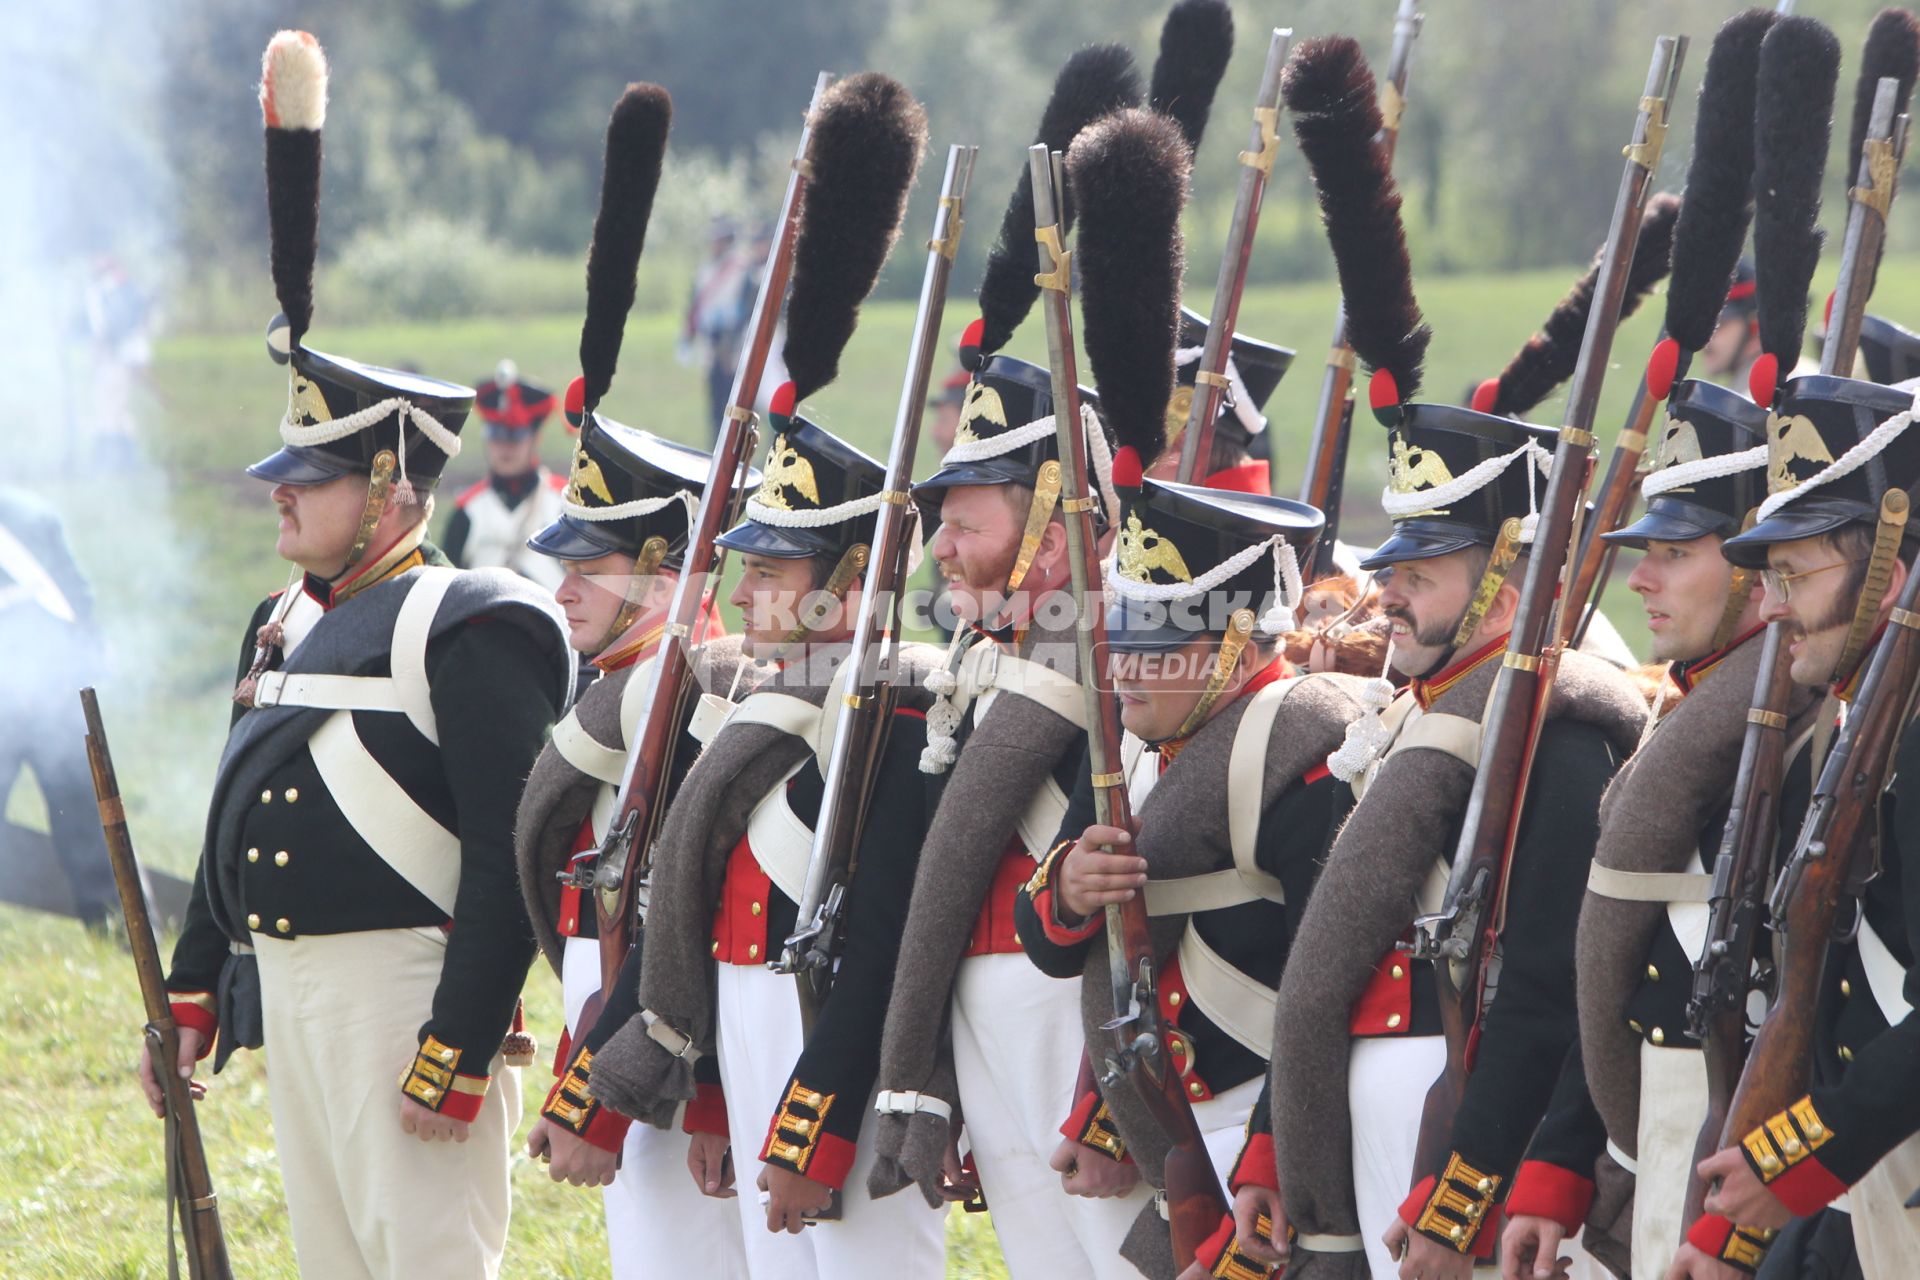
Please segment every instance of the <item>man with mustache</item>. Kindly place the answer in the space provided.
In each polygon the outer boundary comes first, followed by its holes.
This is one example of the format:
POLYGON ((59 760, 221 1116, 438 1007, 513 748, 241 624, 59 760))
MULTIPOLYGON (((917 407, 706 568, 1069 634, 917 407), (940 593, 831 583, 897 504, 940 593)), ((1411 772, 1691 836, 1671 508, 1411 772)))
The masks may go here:
MULTIPOLYGON (((1899 745, 1882 812, 1879 872, 1859 895, 1856 929, 1828 959, 1808 1094, 1697 1168, 1709 1185, 1707 1213, 1756 1229, 1785 1228, 1793 1218, 1812 1219, 1845 1192, 1849 1222, 1861 1272, 1870 1280, 1912 1275, 1920 1264, 1920 1227, 1904 1204, 1920 1182, 1920 1020, 1912 1012, 1920 996, 1920 912, 1912 897, 1920 879, 1920 806, 1896 804, 1900 777, 1920 773, 1920 737, 1909 724, 1899 745)), ((1849 379, 1808 375, 1788 382, 1769 421, 1769 442, 1787 485, 1766 500, 1755 527, 1724 544, 1730 561, 1759 572, 1767 593, 1761 617, 1785 624, 1795 684, 1829 685, 1843 702, 1851 697, 1906 580, 1920 536, 1887 496, 1920 490, 1920 436, 1912 431, 1916 383, 1891 388, 1849 379), (1788 432, 1816 433, 1821 449, 1783 449, 1788 432)), ((1783 1237, 1772 1249, 1785 1258, 1799 1246, 1783 1237)), ((1697 1232, 1689 1246, 1711 1252, 1697 1232)))

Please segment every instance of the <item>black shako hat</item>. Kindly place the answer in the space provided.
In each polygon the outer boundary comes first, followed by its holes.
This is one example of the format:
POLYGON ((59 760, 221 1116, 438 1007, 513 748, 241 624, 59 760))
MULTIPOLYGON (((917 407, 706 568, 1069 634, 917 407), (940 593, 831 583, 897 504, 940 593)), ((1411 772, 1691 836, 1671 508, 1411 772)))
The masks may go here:
POLYGON ((1911 414, 1914 393, 1861 380, 1813 374, 1788 381, 1767 421, 1767 496, 1755 527, 1723 543, 1723 555, 1738 567, 1765 568, 1768 546, 1828 533, 1852 522, 1876 525, 1883 496, 1892 488, 1913 495, 1920 486, 1920 435, 1905 421, 1896 426, 1888 420, 1911 414))
POLYGON ((1765 498, 1767 412, 1744 396, 1708 381, 1686 380, 1672 386, 1666 424, 1648 458, 1651 465, 1641 483, 1648 509, 1636 522, 1601 535, 1605 540, 1644 550, 1649 541, 1682 542, 1713 534, 1726 538, 1738 533, 1747 516, 1765 498))
MULTIPOLYGON (((695 511, 702 495, 711 460, 706 452, 613 421, 598 413, 582 413, 574 396, 585 389, 578 378, 570 390, 567 417, 579 430, 563 500, 562 514, 526 541, 531 549, 559 560, 588 560, 615 553, 638 557, 648 540, 657 536, 668 542, 663 567, 681 568, 695 511)), ((749 472, 748 487, 758 483, 758 472, 749 472)))
POLYGON ((783 559, 840 555, 857 543, 871 543, 885 483, 885 467, 850 444, 792 411, 791 384, 783 384, 768 415, 776 435, 757 492, 745 503, 745 520, 718 537, 717 545, 742 552, 783 559))
POLYGON ((1271 636, 1288 627, 1301 590, 1298 564, 1308 560, 1325 526, 1325 515, 1310 505, 1289 499, 1147 480, 1136 490, 1127 490, 1107 583, 1107 640, 1115 652, 1156 652, 1179 648, 1204 635, 1224 635, 1235 611, 1252 610, 1261 629, 1271 636))
POLYGON ((1875 383, 1890 385, 1906 381, 1920 375, 1920 335, 1881 317, 1866 314, 1862 320, 1857 349, 1865 363, 1868 377, 1875 383))
MULTIPOLYGON (((1237 330, 1231 335, 1227 375, 1231 384, 1231 394, 1223 398, 1214 426, 1216 433, 1224 432, 1244 448, 1265 431, 1267 423, 1262 409, 1295 359, 1295 351, 1248 336, 1237 330)), ((1167 409, 1167 436, 1170 448, 1185 427, 1208 330, 1208 319, 1183 305, 1175 370, 1175 389, 1167 409)))
POLYGON ((1557 434, 1554 430, 1447 404, 1415 403, 1402 405, 1389 428, 1389 482, 1381 501, 1393 523, 1392 534, 1360 563, 1368 571, 1404 561, 1432 558, 1474 546, 1493 547, 1505 520, 1534 514, 1546 488, 1546 470, 1557 434), (1457 492, 1476 467, 1489 467, 1466 492, 1457 492), (1421 498, 1436 490, 1431 505, 1421 498))

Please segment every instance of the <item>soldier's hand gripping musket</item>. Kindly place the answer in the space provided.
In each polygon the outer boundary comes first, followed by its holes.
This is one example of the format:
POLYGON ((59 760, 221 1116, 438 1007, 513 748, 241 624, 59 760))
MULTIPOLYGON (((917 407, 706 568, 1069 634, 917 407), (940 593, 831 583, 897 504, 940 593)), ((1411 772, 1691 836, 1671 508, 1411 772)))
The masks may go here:
MULTIPOLYGON (((1883 14, 1870 39, 1855 117, 1856 177, 1819 375, 1778 384, 1780 355, 1805 321, 1797 307, 1818 252, 1814 218, 1831 92, 1799 94, 1800 109, 1783 120, 1761 111, 1758 128, 1797 142, 1814 157, 1764 184, 1756 234, 1764 353, 1752 376, 1756 398, 1773 404, 1771 493, 1753 530, 1728 547, 1752 565, 1787 564, 1822 533, 1868 544, 1848 622, 1843 587, 1834 625, 1808 624, 1787 596, 1768 608, 1793 644, 1782 660, 1795 683, 1831 682, 1842 695, 1857 681, 1840 735, 1822 769, 1797 841, 1765 907, 1778 941, 1774 999, 1733 1085, 1737 1057, 1712 1084, 1732 1099, 1702 1129, 1698 1175, 1689 1189, 1690 1251, 1757 1261, 1789 1214, 1812 1214, 1911 1129, 1897 1120, 1865 1134, 1858 1116, 1821 1092, 1831 1078, 1820 1070, 1826 979, 1835 933, 1864 949, 1878 940, 1864 908, 1884 850, 1896 858, 1905 838, 1880 841, 1882 794, 1888 791, 1920 678, 1920 650, 1911 622, 1917 589, 1910 573, 1896 601, 1890 598, 1907 541, 1913 470, 1899 410, 1912 411, 1908 393, 1849 381, 1867 299, 1876 273, 1905 123, 1900 104, 1911 89, 1916 49, 1912 16, 1883 14), (1785 265, 1785 305, 1770 322, 1767 239, 1785 265), (1904 49, 1899 71, 1880 63, 1886 35, 1904 49), (1837 649, 1816 644, 1815 630, 1832 633, 1837 649), (1835 928, 1849 904, 1859 913, 1847 928, 1835 928), (1872 474, 1846 479, 1871 454, 1872 474), (1791 202, 1769 216, 1768 195, 1791 202)), ((1830 87, 1839 51, 1830 33, 1805 18, 1781 22, 1781 48, 1763 50, 1763 61, 1794 62, 1830 87)), ((1765 871, 1733 879, 1746 850, 1730 850, 1727 902, 1715 901, 1715 928, 1759 912, 1765 871)), ((1726 940, 1733 973, 1712 973, 1705 957, 1695 984, 1703 1014, 1718 1014, 1746 971, 1736 930, 1726 940)), ((1876 1275, 1870 1243, 1891 1206, 1874 1192, 1858 1202, 1862 1262, 1876 1275)), ((1841 1047, 1841 1072, 1851 1077, 1852 1047, 1841 1047)), ((1757 690, 1753 717, 1769 710, 1757 690)))
POLYGON ((160 1095, 159 1111, 166 1121, 164 1161, 167 1188, 169 1275, 177 1274, 178 1256, 173 1227, 177 1212, 192 1280, 229 1280, 231 1273, 218 1202, 198 1123, 195 1100, 203 1087, 175 1069, 176 1062, 191 1065, 195 1055, 181 1053, 180 1029, 174 1020, 142 880, 95 691, 88 687, 79 692, 87 728, 86 749, 114 879, 119 893, 146 1016, 145 1033, 153 1074, 148 1093, 160 1095))
MULTIPOLYGON (((599 856, 594 885, 602 952, 603 991, 611 990, 633 944, 638 918, 639 891, 646 875, 646 853, 664 814, 666 789, 691 687, 696 623, 711 607, 721 555, 714 540, 736 518, 745 495, 743 482, 757 447, 755 404, 781 314, 793 261, 795 238, 807 176, 811 124, 803 124, 729 400, 689 539, 685 563, 670 604, 659 659, 652 668, 647 715, 629 753, 617 803, 617 816, 599 856)), ((816 80, 807 118, 810 123, 831 78, 824 71, 816 80)), ((621 308, 632 301, 630 284, 621 308)))
MULTIPOLYGON (((1118 709, 1096 664, 1104 655, 1105 620, 1093 511, 1096 500, 1086 467, 1088 433, 1101 430, 1083 416, 1076 374, 1070 305, 1071 255, 1061 242, 1059 159, 1042 144, 1029 149, 1041 294, 1051 371, 1074 602, 1080 619, 1077 636, 1097 822, 1127 832, 1133 825, 1121 763, 1118 709)), ((1104 908, 1113 1017, 1106 1027, 1112 1042, 1097 1070, 1107 1089, 1124 1086, 1134 1090, 1169 1144, 1163 1168, 1167 1215, 1176 1267, 1185 1268, 1227 1209, 1177 1070, 1170 1063, 1160 1024, 1155 952, 1143 896, 1104 908)), ((1122 222, 1117 198, 1135 203, 1141 226, 1155 231, 1140 242, 1178 246, 1177 219, 1185 197, 1186 166, 1168 162, 1164 121, 1128 112, 1102 131, 1084 133, 1072 153, 1083 233, 1099 216, 1122 222)), ((1132 483, 1160 444, 1165 399, 1171 394, 1171 361, 1156 403, 1145 403, 1146 430, 1122 437, 1135 448, 1132 483)), ((1133 284, 1147 297, 1177 299, 1178 249, 1171 261, 1154 261, 1133 284)), ((1116 405, 1117 421, 1137 424, 1143 416, 1143 404, 1116 405)), ((1095 343, 1095 303, 1089 298, 1089 346, 1095 343)), ((1153 402, 1152 383, 1127 389, 1153 402)), ((1151 380, 1154 371, 1143 367, 1136 376, 1151 380)))
MULTIPOLYGON (((1352 387, 1356 358, 1348 334, 1345 301, 1336 306, 1336 317, 1314 421, 1314 431, 1299 499, 1326 513, 1328 522, 1308 577, 1313 582, 1333 573, 1346 459, 1354 405, 1352 387)), ((1379 106, 1381 125, 1374 142, 1390 169, 1403 116, 1415 42, 1425 21, 1416 0, 1400 0, 1394 23, 1394 37, 1379 106)))
POLYGON ((1593 442, 1592 425, 1630 267, 1629 257, 1660 154, 1666 119, 1686 47, 1685 37, 1659 37, 1656 44, 1620 184, 1596 292, 1597 302, 1582 344, 1502 668, 1487 711, 1477 771, 1442 910, 1415 923, 1413 956, 1433 960, 1447 1042, 1447 1068, 1429 1091, 1414 1179, 1434 1175, 1465 1086, 1468 1048, 1484 1006, 1486 969, 1504 921, 1506 878, 1546 696, 1550 691, 1560 651, 1554 626, 1556 594, 1582 504, 1593 442))
POLYGON ((842 944, 847 892, 855 870, 854 857, 893 716, 895 664, 900 636, 900 604, 913 548, 924 540, 909 488, 950 276, 963 228, 964 205, 978 148, 956 144, 950 147, 927 256, 875 533, 847 660, 851 668, 825 773, 825 787, 796 918, 800 927, 785 943, 775 969, 797 977, 804 1025, 810 1029, 826 994, 842 944))

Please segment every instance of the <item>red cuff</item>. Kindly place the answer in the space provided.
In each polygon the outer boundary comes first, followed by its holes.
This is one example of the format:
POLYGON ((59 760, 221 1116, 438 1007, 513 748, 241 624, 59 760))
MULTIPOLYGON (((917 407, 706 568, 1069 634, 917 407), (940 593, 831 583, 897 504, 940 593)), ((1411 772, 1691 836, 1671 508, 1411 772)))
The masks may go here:
POLYGON ((1697 1219, 1687 1234, 1687 1241, 1702 1252, 1746 1274, 1755 1274, 1777 1232, 1737 1226, 1720 1215, 1708 1213, 1697 1219))
POLYGON ((1480 1261, 1490 1259, 1500 1234, 1501 1209, 1493 1203, 1502 1179, 1474 1168, 1457 1153, 1451 1154, 1440 1178, 1429 1175, 1416 1185, 1400 1208, 1400 1216, 1411 1228, 1449 1248, 1480 1261))
POLYGON ((1089 1089, 1080 1096, 1068 1118, 1060 1129, 1062 1136, 1105 1155, 1118 1162, 1131 1164, 1131 1157, 1122 1138, 1112 1120, 1111 1114, 1097 1090, 1089 1089))
POLYGON ((1778 1176, 1766 1186, 1795 1217, 1811 1216, 1848 1190, 1848 1186, 1815 1158, 1807 1158, 1778 1176))
POLYGON ((1196 1250, 1194 1260, 1211 1276, 1235 1235, 1235 1225, 1232 1213, 1223 1215, 1220 1225, 1196 1250))
POLYGON ((204 1041, 196 1058, 203 1059, 211 1052, 218 1028, 218 1021, 212 994, 204 992, 170 992, 170 1014, 177 1027, 196 1031, 203 1035, 204 1041))
POLYGON ((703 1083, 696 1084, 696 1096, 687 1104, 683 1117, 682 1130, 689 1134, 705 1133, 728 1137, 730 1132, 723 1089, 719 1083, 703 1083))
POLYGON ((1504 1206, 1507 1217, 1534 1216, 1550 1219, 1559 1224, 1570 1237, 1584 1225, 1595 1191, 1594 1181, 1570 1170, 1543 1160, 1528 1160, 1523 1163, 1516 1174, 1504 1206))
POLYGON ((552 1066, 552 1074, 557 1078, 564 1075, 572 1056, 573 1043, 570 1033, 563 1027, 559 1037, 552 1066))
POLYGON ((1229 1175, 1229 1193, 1236 1193, 1244 1186, 1258 1186, 1278 1191, 1277 1159, 1272 1136, 1266 1133, 1254 1133, 1248 1137, 1229 1175))
POLYGON ((1756 1177, 1796 1216, 1809 1216, 1846 1191, 1848 1185, 1820 1163, 1815 1152, 1834 1138, 1833 1131, 1819 1115, 1810 1097, 1803 1097, 1750 1131, 1741 1140, 1741 1151, 1756 1177))
POLYGON ((602 1150, 617 1152, 622 1148, 631 1119, 612 1110, 593 1097, 591 1090, 592 1052, 582 1047, 577 1058, 551 1088, 541 1111, 542 1116, 602 1150))
POLYGON ((457 1073, 457 1068, 466 1051, 447 1045, 429 1034, 399 1085, 404 1094, 431 1111, 470 1123, 477 1115, 489 1088, 490 1076, 457 1073))
POLYGON ((760 1153, 761 1161, 776 1164, 830 1187, 840 1189, 850 1171, 856 1148, 853 1141, 824 1132, 828 1115, 837 1103, 837 1094, 814 1091, 795 1079, 790 1085, 771 1120, 760 1153))
POLYGON ((1056 946, 1066 947, 1075 945, 1092 936, 1105 922, 1100 913, 1090 917, 1079 926, 1066 926, 1057 917, 1057 901, 1053 892, 1052 878, 1059 863, 1075 845, 1073 840, 1060 840, 1042 859, 1026 885, 1026 891, 1040 921, 1044 936, 1056 946))
MULTIPOLYGON (((1268 1280, 1279 1272, 1285 1264, 1267 1264, 1248 1257, 1239 1248, 1234 1218, 1230 1213, 1223 1216, 1222 1224, 1196 1250, 1195 1259, 1202 1267, 1206 1275, 1217 1280, 1268 1280)), ((1271 1238, 1272 1221, 1263 1213, 1258 1219, 1260 1234, 1271 1238)))

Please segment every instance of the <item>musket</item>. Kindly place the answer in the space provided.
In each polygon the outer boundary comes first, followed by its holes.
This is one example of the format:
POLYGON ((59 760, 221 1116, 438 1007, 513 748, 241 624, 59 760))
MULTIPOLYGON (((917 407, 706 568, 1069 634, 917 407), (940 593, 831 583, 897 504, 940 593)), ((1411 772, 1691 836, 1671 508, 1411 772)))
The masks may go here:
MULTIPOLYGON (((1345 303, 1339 302, 1315 417, 1315 428, 1299 498, 1324 512, 1328 523, 1316 549, 1308 582, 1328 576, 1334 571, 1333 557, 1338 527, 1347 448, 1353 410, 1352 383, 1356 357, 1346 337, 1345 303)), ((1415 0, 1399 0, 1386 80, 1381 96, 1382 129, 1374 141, 1390 161, 1397 146, 1414 45, 1425 20, 1415 0)))
POLYGON ((949 152, 925 268, 875 532, 846 662, 851 666, 824 777, 824 789, 794 931, 771 968, 797 977, 804 1025, 809 1031, 826 996, 843 942, 845 901, 856 867, 856 852, 886 744, 896 692, 892 677, 900 630, 900 604, 911 550, 917 539, 917 512, 909 497, 913 466, 952 268, 963 225, 964 202, 978 148, 953 144, 949 152))
MULTIPOLYGON (((1072 279, 1071 254, 1060 241, 1058 156, 1038 144, 1028 149, 1034 203, 1041 306, 1044 313, 1062 480, 1061 510, 1067 534, 1073 600, 1079 621, 1075 636, 1088 724, 1088 754, 1097 822, 1124 830, 1134 830, 1121 757, 1121 731, 1117 703, 1102 687, 1095 664, 1107 654, 1098 547, 1093 518, 1096 500, 1088 472, 1086 430, 1081 418, 1069 294, 1072 279)), ((1105 1026, 1113 1041, 1098 1074, 1104 1087, 1131 1085, 1170 1144, 1164 1167, 1164 1190, 1176 1270, 1186 1267, 1229 1210, 1177 1071, 1171 1070, 1159 1014, 1156 963, 1143 896, 1104 908, 1114 1019, 1105 1026)))
POLYGON ((1185 426, 1176 478, 1182 483, 1199 484, 1205 480, 1216 421, 1229 386, 1227 366, 1265 189, 1280 148, 1278 128, 1281 81, 1293 31, 1275 28, 1271 33, 1269 49, 1254 107, 1252 132, 1248 147, 1238 155, 1242 170, 1215 291, 1209 323, 1185 426))
MULTIPOLYGON (((1706 1152, 1736 1145, 1745 1134, 1804 1095, 1810 1078, 1819 1000, 1833 927, 1844 897, 1857 896, 1871 877, 1879 799, 1920 681, 1920 622, 1912 611, 1920 604, 1920 574, 1910 574, 1885 634, 1875 649, 1844 725, 1821 771, 1793 851, 1775 884, 1766 912, 1778 941, 1774 998, 1733 1084, 1711 1072, 1708 1086, 1730 1092, 1718 1129, 1703 1128, 1697 1148, 1706 1152)), ((1844 376, 1854 362, 1860 327, 1883 241, 1895 167, 1874 164, 1875 155, 1896 156, 1903 149, 1906 119, 1895 115, 1898 82, 1885 77, 1878 81, 1848 218, 1821 371, 1844 376)), ((1712 951, 1717 936, 1709 926, 1708 951, 1696 969, 1695 992, 1701 993, 1710 963, 1724 966, 1713 987, 1739 989, 1742 1009, 1749 964, 1733 953, 1721 961, 1712 951)), ((1687 1195, 1688 1223, 1697 1217, 1709 1188, 1692 1176, 1687 1195)), ((1905 493, 1890 489, 1881 514, 1904 518, 1905 493)), ((1747 855, 1758 861, 1761 881, 1771 857, 1771 834, 1763 847, 1747 855)), ((1781 714, 1785 699, 1749 710, 1749 714, 1781 714)), ((1740 909, 1758 912, 1758 902, 1740 909)))
POLYGON ((1468 1074, 1467 1051, 1483 1009, 1488 964, 1503 921, 1506 884, 1531 766, 1560 653, 1555 604, 1589 480, 1595 413, 1618 320, 1641 216, 1659 158, 1668 113, 1687 47, 1686 36, 1657 38, 1619 186, 1589 319, 1573 378, 1506 651, 1482 725, 1481 750, 1442 910, 1415 920, 1412 954, 1433 963, 1447 1043, 1447 1066, 1427 1093, 1412 1182, 1439 1171, 1468 1074))
POLYGON ((1583 523, 1569 584, 1561 606, 1563 630, 1568 622, 1573 623, 1566 641, 1577 648, 1584 640, 1614 565, 1617 546, 1599 536, 1621 528, 1637 494, 1640 464, 1644 456, 1652 420, 1662 401, 1651 393, 1644 373, 1640 380, 1587 518, 1583 523))
POLYGON ((112 871, 119 894, 146 1015, 144 1034, 149 1056, 164 1098, 169 1260, 169 1274, 178 1272, 174 1222, 177 1209, 180 1234, 185 1237, 189 1276, 194 1280, 229 1280, 232 1274, 215 1191, 199 1127, 191 1083, 174 1070, 179 1057, 179 1038, 146 899, 95 690, 88 686, 79 693, 87 730, 86 751, 112 871))
MULTIPOLYGON (((656 659, 648 675, 646 709, 627 760, 608 833, 597 856, 593 887, 600 942, 603 991, 611 991, 634 940, 647 853, 664 814, 673 761, 694 680, 692 665, 696 622, 708 613, 718 579, 716 538, 737 514, 744 496, 742 483, 757 447, 755 403, 785 298, 807 170, 810 124, 803 124, 743 349, 722 421, 702 498, 691 525, 684 566, 674 589, 656 659)), ((817 78, 806 119, 810 122, 831 77, 823 71, 817 78)))

